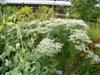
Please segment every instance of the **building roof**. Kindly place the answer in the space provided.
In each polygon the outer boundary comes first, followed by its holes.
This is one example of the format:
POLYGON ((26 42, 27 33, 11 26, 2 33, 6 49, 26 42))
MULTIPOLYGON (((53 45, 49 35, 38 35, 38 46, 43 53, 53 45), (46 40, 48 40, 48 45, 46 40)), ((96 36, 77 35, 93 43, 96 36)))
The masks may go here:
POLYGON ((33 5, 58 5, 71 6, 71 2, 70 1, 58 0, 60 1, 48 0, 5 0, 1 3, 6 4, 20 4, 33 5))

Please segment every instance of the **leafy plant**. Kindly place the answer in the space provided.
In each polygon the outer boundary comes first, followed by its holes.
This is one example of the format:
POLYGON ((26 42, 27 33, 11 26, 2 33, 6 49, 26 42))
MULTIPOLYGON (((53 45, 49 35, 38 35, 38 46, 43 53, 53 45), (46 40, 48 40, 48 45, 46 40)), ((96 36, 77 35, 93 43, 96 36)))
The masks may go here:
POLYGON ((71 14, 71 16, 72 16, 76 18, 80 18, 84 20, 84 21, 91 22, 97 22, 97 18, 99 18, 99 13, 100 11, 98 10, 100 9, 95 6, 97 2, 96 0, 73 0, 73 6, 69 9, 71 14), (74 15, 75 16, 73 16, 73 15, 74 15))
MULTIPOLYGON (((7 23, 8 25, 5 27, 4 32, 1 36, 4 37, 0 40, 3 41, 4 39, 4 50, 2 54, 0 56, 2 64, 1 65, 1 75, 15 75, 13 74, 20 75, 55 75, 56 70, 59 69, 64 71, 65 75, 68 74, 68 75, 86 73, 88 74, 88 70, 89 71, 93 68, 87 69, 89 68, 83 69, 87 66, 89 67, 91 65, 99 63, 99 55, 96 54, 90 50, 89 51, 88 45, 92 42, 87 34, 87 32, 88 26, 82 20, 70 19, 49 19, 51 20, 42 21, 42 22, 38 20, 34 20, 30 22, 20 22, 11 24, 7 23), (90 64, 90 65, 89 65, 82 66, 87 63, 90 64), (87 62, 84 62, 87 60, 85 59, 91 59, 87 62), (82 67, 83 67, 81 70, 79 69, 82 67), (82 72, 86 72, 84 73, 82 72)), ((98 68, 97 70, 99 70, 98 68)), ((97 66, 96 67, 97 69, 97 66)), ((99 71, 98 72, 99 74, 99 71)))
POLYGON ((26 6, 25 7, 21 7, 18 11, 8 18, 11 20, 15 23, 21 21, 28 21, 26 22, 33 20, 33 19, 36 20, 41 20, 41 21, 45 20, 56 17, 57 15, 57 13, 52 9, 54 8, 50 8, 46 6, 41 6, 38 8, 37 9, 33 7, 34 8, 26 6))
POLYGON ((54 9, 46 6, 41 6, 37 9, 32 9, 36 12, 34 14, 34 19, 38 20, 38 19, 42 21, 45 20, 49 20, 47 19, 53 18, 57 16, 57 12, 54 11, 54 9))
POLYGON ((10 17, 9 18, 11 21, 12 19, 14 23, 20 21, 30 21, 29 15, 32 15, 32 8, 30 7, 24 6, 26 7, 23 7, 20 9, 10 17))

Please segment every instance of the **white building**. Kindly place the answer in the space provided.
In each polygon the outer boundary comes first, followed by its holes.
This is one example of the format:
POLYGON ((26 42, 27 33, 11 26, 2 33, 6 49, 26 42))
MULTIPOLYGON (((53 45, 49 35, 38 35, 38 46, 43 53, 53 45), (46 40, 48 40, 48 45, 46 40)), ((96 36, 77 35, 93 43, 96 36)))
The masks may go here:
POLYGON ((64 1, 66 0, 2 0, 2 2, 0 3, 7 4, 20 4, 33 5, 58 5, 71 6, 71 2, 68 0, 64 1))

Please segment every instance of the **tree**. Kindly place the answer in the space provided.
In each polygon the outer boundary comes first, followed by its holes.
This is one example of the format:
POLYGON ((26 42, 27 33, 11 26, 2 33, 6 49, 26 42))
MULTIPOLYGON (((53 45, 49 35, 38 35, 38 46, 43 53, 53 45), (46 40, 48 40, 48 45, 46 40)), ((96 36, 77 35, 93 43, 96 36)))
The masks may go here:
POLYGON ((98 15, 98 11, 96 7, 95 6, 97 2, 97 0, 73 0, 73 9, 80 14, 80 18, 86 21, 96 22, 97 20, 98 15))

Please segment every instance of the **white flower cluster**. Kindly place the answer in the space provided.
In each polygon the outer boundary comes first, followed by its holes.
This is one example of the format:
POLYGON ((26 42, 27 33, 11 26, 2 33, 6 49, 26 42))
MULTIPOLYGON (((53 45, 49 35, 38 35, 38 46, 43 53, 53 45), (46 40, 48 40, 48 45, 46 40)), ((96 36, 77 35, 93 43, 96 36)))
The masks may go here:
POLYGON ((93 53, 95 52, 88 50, 85 52, 88 53, 88 57, 87 55, 88 58, 92 58, 91 64, 93 64, 100 63, 100 57, 97 55, 93 53))
POLYGON ((55 18, 52 22, 54 23, 52 24, 56 24, 60 25, 58 24, 66 25, 66 28, 69 29, 77 27, 77 30, 79 26, 79 28, 88 29, 89 28, 87 24, 82 20, 70 19, 56 19, 55 21, 55 18))
POLYGON ((64 30, 68 30, 76 28, 77 29, 84 29, 84 30, 88 29, 88 24, 87 26, 85 22, 81 20, 71 19, 52 19, 50 20, 44 21, 39 23, 38 27, 34 29, 36 30, 33 31, 40 33, 47 33, 53 30, 52 29, 52 28, 60 26, 63 26, 64 28, 64 30))
MULTIPOLYGON (((92 42, 87 34, 87 32, 85 30, 73 29, 72 28, 71 33, 69 37, 69 40, 75 44, 75 46, 76 50, 83 51, 86 53, 87 53, 87 58, 91 58, 92 59, 91 63, 94 64, 99 63, 100 61, 100 57, 97 55, 91 50, 90 51, 87 45, 87 44, 92 43, 92 42)), ((95 45, 98 46, 100 45, 95 45)))
POLYGON ((85 43, 91 43, 92 42, 87 34, 88 33, 84 30, 79 29, 81 30, 78 29, 71 29, 71 35, 69 37, 70 39, 69 40, 76 44, 85 43))
MULTIPOLYGON (((87 34, 87 31, 85 31, 89 28, 88 26, 85 22, 81 20, 71 19, 50 19, 50 20, 39 22, 38 21, 37 26, 34 26, 37 28, 32 29, 35 34, 39 33, 43 34, 47 34, 47 36, 51 36, 48 34, 51 33, 51 35, 53 31, 57 32, 57 27, 59 32, 59 28, 63 28, 62 30, 66 32, 64 34, 68 36, 65 38, 69 37, 69 39, 67 39, 75 44, 75 46, 76 50, 83 51, 88 54, 87 55, 87 56, 92 58, 94 61, 94 62, 98 62, 99 60, 99 56, 94 53, 90 50, 89 51, 88 44, 92 42, 87 34)), ((37 52, 40 53, 41 53, 41 55, 51 56, 61 51, 62 44, 55 42, 49 38, 44 38, 46 39, 43 39, 37 47, 37 52)))
POLYGON ((44 56, 54 56, 52 55, 56 54, 61 51, 62 46, 63 45, 57 42, 54 41, 56 40, 51 40, 50 38, 47 38, 43 39, 40 43, 39 45, 38 43, 37 50, 36 52, 37 52, 44 56))

